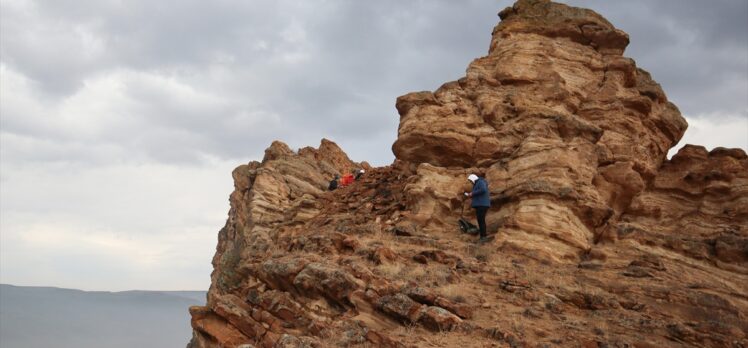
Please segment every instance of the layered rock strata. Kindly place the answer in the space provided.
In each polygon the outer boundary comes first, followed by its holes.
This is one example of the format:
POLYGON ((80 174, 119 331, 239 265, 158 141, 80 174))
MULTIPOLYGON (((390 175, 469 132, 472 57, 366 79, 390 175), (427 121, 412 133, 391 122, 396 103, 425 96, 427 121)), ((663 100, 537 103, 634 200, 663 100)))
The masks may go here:
POLYGON ((521 0, 499 14, 502 19, 493 32, 488 55, 471 63, 464 78, 445 84, 436 91, 406 94, 396 101, 401 123, 393 150, 397 158, 391 166, 375 168, 351 161, 337 145, 324 139, 320 147, 293 151, 280 141, 272 144, 262 160, 235 168, 230 215, 219 236, 207 305, 190 309, 194 333, 190 347, 500 347, 507 346, 636 347, 679 346, 748 347, 748 158, 743 150, 686 146, 669 161, 665 156, 686 130, 686 122, 650 75, 622 55, 630 38, 595 12, 541 0, 521 0), (455 221, 462 215, 473 216, 467 202, 461 199, 468 173, 484 173, 490 184, 493 205, 488 220, 493 242, 477 245, 474 236, 460 234, 455 221), (365 175, 348 187, 326 192, 331 177, 358 168, 368 169, 365 175))
MULTIPOLYGON (((500 13, 502 20, 494 29, 488 56, 477 59, 469 65, 466 77, 445 84, 434 92, 411 93, 397 99, 397 109, 401 116, 398 137, 392 148, 398 159, 417 165, 423 163, 443 167, 478 167, 485 171, 493 188, 513 197, 512 212, 507 217, 507 232, 517 240, 538 240, 543 245, 532 248, 549 250, 546 257, 575 261, 607 227, 611 219, 616 220, 633 198, 655 174, 670 148, 680 140, 687 124, 656 82, 631 59, 621 56, 630 38, 593 11, 542 1, 520 1, 500 13)), ((452 196, 457 193, 453 188, 442 194, 452 196)))

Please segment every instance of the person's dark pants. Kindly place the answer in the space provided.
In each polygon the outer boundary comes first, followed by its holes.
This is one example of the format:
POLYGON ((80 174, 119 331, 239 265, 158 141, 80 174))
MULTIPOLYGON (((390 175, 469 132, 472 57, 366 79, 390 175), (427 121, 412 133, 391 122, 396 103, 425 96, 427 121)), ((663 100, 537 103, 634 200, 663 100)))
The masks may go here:
POLYGON ((474 208, 476 212, 476 217, 478 224, 481 238, 486 237, 487 233, 486 232, 486 225, 485 218, 489 207, 474 207, 474 208))

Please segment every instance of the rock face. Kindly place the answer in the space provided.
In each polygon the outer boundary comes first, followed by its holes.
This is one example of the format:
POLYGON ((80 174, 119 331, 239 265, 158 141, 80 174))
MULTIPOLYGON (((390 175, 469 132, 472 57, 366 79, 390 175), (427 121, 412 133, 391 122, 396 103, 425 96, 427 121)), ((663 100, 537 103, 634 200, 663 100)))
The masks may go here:
POLYGON ((748 160, 743 150, 718 148, 708 152, 701 146, 686 145, 669 161, 664 164, 648 189, 635 198, 609 236, 609 240, 621 242, 632 240, 674 252, 674 256, 691 258, 712 264, 718 268, 748 275, 748 240, 745 229, 748 216, 748 160))
POLYGON ((686 146, 669 161, 665 154, 683 135, 687 123, 651 76, 622 55, 630 38, 595 12, 540 0, 521 0, 500 13, 487 56, 472 61, 464 78, 445 84, 436 91, 411 93, 397 99, 400 124, 393 165, 377 168, 351 161, 337 145, 324 139, 318 149, 305 148, 295 152, 279 141, 267 148, 264 160, 243 165, 233 171, 235 185, 228 220, 219 235, 207 305, 190 309, 194 331, 191 347, 330 347, 334 346, 419 347, 561 346, 618 347, 693 346, 748 347, 748 169, 748 158, 743 150, 686 146), (455 220, 474 214, 462 197, 468 173, 483 173, 490 183, 493 207, 488 214, 488 231, 496 236, 491 243, 475 244, 475 237, 460 233, 455 220), (363 177, 347 187, 326 191, 330 178, 357 168, 368 169, 363 177))
MULTIPOLYGON (((621 56, 629 41, 628 36, 594 12, 545 1, 520 1, 499 14, 502 20, 494 30, 488 56, 477 59, 471 63, 464 78, 445 84, 434 92, 416 92, 398 98, 397 107, 401 117, 398 138, 392 148, 398 159, 415 164, 425 163, 443 167, 479 167, 485 171, 492 186, 515 198, 509 213, 506 232, 536 250, 553 250, 545 256, 577 262, 580 251, 588 250, 595 237, 609 227, 610 220, 616 220, 633 198, 655 174, 670 148, 679 141, 687 125, 676 107, 669 102, 658 84, 631 59, 621 56), (541 245, 532 246, 531 240, 539 241, 541 245)), ((455 193, 450 190, 443 194, 454 197, 455 193)))

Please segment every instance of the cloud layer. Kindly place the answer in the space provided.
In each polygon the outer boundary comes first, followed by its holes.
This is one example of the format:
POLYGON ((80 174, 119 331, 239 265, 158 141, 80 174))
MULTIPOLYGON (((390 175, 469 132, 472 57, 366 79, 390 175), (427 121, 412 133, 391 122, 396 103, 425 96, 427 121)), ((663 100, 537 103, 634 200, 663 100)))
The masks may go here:
MULTIPOLYGON (((441 83, 459 78, 470 61, 485 54, 497 13, 510 1, 379 1, 375 2, 323 1, 102 1, 0 0, 0 231, 0 281, 24 285, 51 285, 90 289, 205 289, 217 231, 226 216, 231 167, 261 157, 263 149, 276 138, 298 147, 317 144, 323 136, 337 141, 353 158, 381 165, 393 160, 389 147, 396 137, 398 117, 393 105, 396 97, 411 91, 436 89, 441 83)), ((694 0, 604 2, 577 0, 568 3, 593 8, 632 36, 627 54, 656 79, 692 124, 684 139, 712 147, 719 144, 748 148, 748 3, 742 0, 705 2, 694 0)))

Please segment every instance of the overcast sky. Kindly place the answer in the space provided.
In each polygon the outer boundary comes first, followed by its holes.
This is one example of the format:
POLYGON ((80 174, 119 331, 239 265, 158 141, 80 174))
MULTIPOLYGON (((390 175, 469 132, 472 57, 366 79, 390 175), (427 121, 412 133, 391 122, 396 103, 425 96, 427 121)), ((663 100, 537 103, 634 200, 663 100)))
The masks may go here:
MULTIPOLYGON (((398 115, 393 105, 397 96, 413 91, 432 90, 463 75, 470 60, 486 54, 498 11, 511 4, 507 1, 376 1, 100 0, 0 0, 0 282, 21 285, 46 285, 94 290, 157 289, 207 289, 218 231, 225 221, 232 184, 230 172, 236 165, 259 159, 272 140, 281 139, 294 148, 318 144, 323 136, 337 142, 356 160, 384 166, 393 160, 390 147, 397 135, 398 115)), ((748 2, 744 0, 631 0, 623 1, 567 1, 596 10, 632 37, 626 54, 653 75, 690 123, 684 142, 748 149, 748 2)))

